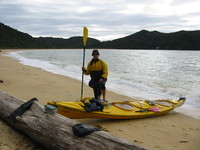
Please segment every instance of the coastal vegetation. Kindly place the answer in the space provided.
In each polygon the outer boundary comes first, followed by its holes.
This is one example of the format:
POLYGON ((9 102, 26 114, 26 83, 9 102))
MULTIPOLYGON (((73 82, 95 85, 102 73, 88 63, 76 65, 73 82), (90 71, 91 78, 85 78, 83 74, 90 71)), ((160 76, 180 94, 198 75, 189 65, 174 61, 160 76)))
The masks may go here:
MULTIPOLYGON (((122 49, 150 49, 173 50, 200 50, 200 30, 192 31, 181 31, 170 33, 163 33, 156 31, 152 31, 142 30, 131 35, 121 38, 108 41, 100 41, 96 39, 89 37, 87 43, 87 48, 91 48, 122 49)), ((42 48, 63 49, 68 48, 83 48, 82 40, 82 36, 77 36, 71 37, 67 39, 62 38, 44 37, 39 37, 37 38, 25 33, 19 31, 1 23, 0 24, 0 48, 3 49, 19 49, 23 48, 25 49, 29 49, 33 48, 37 49, 42 48)))
POLYGON ((24 49, 29 48, 38 48, 47 47, 48 49, 48 45, 46 45, 38 41, 37 41, 31 36, 29 34, 18 31, 17 30, 5 25, 1 23, 0 24, 0 48, 4 48, 5 49, 9 48, 13 49, 24 48, 24 49))

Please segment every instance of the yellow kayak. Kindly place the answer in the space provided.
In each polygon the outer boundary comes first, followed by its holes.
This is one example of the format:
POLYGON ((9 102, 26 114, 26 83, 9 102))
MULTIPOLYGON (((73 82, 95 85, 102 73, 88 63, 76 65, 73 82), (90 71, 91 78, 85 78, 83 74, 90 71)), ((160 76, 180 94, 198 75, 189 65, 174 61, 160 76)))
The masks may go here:
POLYGON ((162 115, 167 113, 171 111, 175 108, 180 106, 184 104, 185 100, 185 98, 181 98, 178 100, 171 99, 163 100, 148 100, 142 101, 144 100, 138 100, 119 102, 109 102, 87 97, 87 98, 84 99, 78 102, 59 102, 51 101, 53 102, 48 102, 48 105, 56 106, 57 108, 57 113, 72 119, 89 118, 94 118, 115 119, 125 119, 142 118, 146 117, 162 115))

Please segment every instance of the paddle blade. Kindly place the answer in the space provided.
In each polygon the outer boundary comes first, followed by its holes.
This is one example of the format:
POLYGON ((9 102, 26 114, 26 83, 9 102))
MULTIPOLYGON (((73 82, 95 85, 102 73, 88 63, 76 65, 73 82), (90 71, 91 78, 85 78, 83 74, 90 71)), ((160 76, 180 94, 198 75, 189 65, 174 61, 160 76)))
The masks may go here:
POLYGON ((83 30, 83 45, 86 46, 86 44, 88 36, 88 31, 87 27, 84 27, 83 30))

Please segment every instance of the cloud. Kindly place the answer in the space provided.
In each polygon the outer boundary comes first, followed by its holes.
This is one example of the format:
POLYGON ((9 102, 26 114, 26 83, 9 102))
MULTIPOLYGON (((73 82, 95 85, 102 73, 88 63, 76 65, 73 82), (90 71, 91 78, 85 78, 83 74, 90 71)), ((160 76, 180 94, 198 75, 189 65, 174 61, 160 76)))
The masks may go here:
POLYGON ((67 38, 73 36, 78 36, 82 35, 82 30, 83 26, 87 26, 89 30, 89 36, 101 40, 110 40, 129 35, 134 33, 143 29, 152 30, 157 30, 163 32, 172 32, 182 30, 198 30, 200 26, 199 20, 200 14, 199 8, 200 2, 196 0, 142 0, 100 0, 60 0, 13 0, 15 1, 0 0, 0 14, 4 14, 0 18, 0 22, 8 25, 18 30, 29 34, 36 37, 43 36, 50 36, 67 38))

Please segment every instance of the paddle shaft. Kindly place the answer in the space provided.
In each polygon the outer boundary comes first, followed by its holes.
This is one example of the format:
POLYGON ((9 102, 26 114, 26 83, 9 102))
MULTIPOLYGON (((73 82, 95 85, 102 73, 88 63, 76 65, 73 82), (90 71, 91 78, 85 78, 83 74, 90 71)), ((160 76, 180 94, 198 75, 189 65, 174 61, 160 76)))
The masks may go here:
MULTIPOLYGON (((81 90, 81 100, 83 97, 83 92, 84 78, 84 71, 82 71, 82 77, 81 90)), ((82 67, 86 66, 85 65, 85 47, 87 46, 84 46, 83 50, 84 48, 83 53, 83 66, 82 67)))

